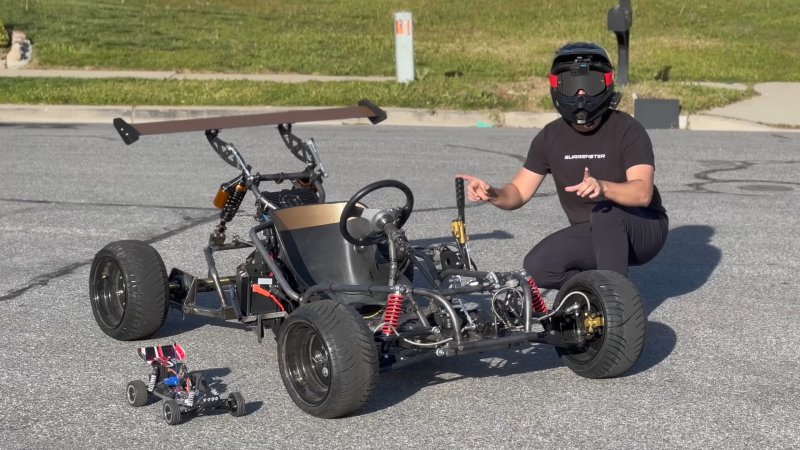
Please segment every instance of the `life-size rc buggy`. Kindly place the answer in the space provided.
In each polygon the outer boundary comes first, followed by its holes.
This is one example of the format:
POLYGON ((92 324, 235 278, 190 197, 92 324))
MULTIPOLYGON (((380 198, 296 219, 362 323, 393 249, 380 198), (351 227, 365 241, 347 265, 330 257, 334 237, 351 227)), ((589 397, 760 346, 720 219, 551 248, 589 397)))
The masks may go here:
POLYGON ((169 305, 189 314, 198 314, 251 324, 260 341, 268 327, 276 333, 280 374, 289 394, 298 407, 314 416, 332 418, 352 413, 368 401, 381 370, 395 369, 430 358, 447 357, 532 343, 552 345, 568 367, 581 376, 592 378, 616 377, 628 370, 640 356, 645 336, 645 319, 638 291, 624 276, 604 271, 588 271, 572 277, 557 294, 549 310, 534 281, 521 270, 505 272, 478 270, 468 250, 464 213, 463 180, 456 179, 457 218, 452 222, 453 242, 417 247, 410 244, 403 227, 414 207, 412 191, 397 180, 380 180, 359 190, 347 201, 327 202, 323 183, 326 173, 312 138, 304 142, 292 132, 293 123, 329 120, 358 119, 378 123, 387 117, 384 111, 363 99, 359 106, 133 124, 115 118, 114 126, 126 144, 134 143, 141 135, 202 131, 219 157, 239 171, 239 175, 221 185, 214 203, 222 212, 204 250, 209 273, 203 278, 173 268, 168 275, 161 257, 150 245, 137 241, 112 241, 95 256, 90 273, 90 298, 95 319, 104 332, 120 341, 146 338, 157 331, 164 323, 169 305), (219 136, 224 128, 275 125, 289 151, 305 165, 297 172, 260 173, 250 166, 236 147, 219 136), (227 224, 233 219, 248 192, 255 201, 255 225, 249 231, 249 239, 226 237, 227 224), (247 255, 231 276, 218 274, 214 253, 245 249, 247 255), (403 204, 378 207, 361 203, 367 194, 383 189, 399 190, 404 198, 403 204), (266 182, 284 183, 285 189, 266 189, 266 182))
POLYGON ((185 363, 186 353, 178 343, 167 345, 142 347, 137 350, 138 355, 151 366, 152 370, 147 383, 140 380, 129 381, 126 390, 126 397, 129 405, 136 407, 145 406, 152 395, 163 399, 163 417, 169 425, 178 425, 185 414, 198 413, 222 409, 228 410, 232 416, 242 416, 245 412, 245 403, 243 395, 239 392, 221 393, 210 386, 201 372, 189 372, 185 363))

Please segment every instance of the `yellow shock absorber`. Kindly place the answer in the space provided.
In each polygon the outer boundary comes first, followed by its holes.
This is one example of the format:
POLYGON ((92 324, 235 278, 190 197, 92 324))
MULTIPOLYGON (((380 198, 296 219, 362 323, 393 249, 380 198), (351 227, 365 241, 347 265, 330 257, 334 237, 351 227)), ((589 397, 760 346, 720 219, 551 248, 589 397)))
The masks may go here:
POLYGON ((230 197, 230 193, 222 186, 221 186, 216 195, 213 201, 213 205, 219 209, 225 208, 224 207, 230 197))

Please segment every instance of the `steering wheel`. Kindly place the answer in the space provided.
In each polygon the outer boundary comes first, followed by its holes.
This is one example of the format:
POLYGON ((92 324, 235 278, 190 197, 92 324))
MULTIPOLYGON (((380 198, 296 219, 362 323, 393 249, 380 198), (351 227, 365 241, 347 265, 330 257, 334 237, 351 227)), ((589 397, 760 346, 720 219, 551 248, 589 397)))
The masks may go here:
POLYGON ((389 223, 393 223, 399 229, 404 225, 412 212, 414 200, 412 192, 408 186, 398 180, 380 180, 364 187, 354 194, 343 208, 340 218, 339 226, 342 236, 349 242, 355 245, 364 246, 378 243, 382 238, 385 226, 389 223), (368 210, 373 214, 368 218, 361 213, 368 211, 357 205, 366 195, 382 188, 395 188, 403 192, 405 196, 405 205, 400 208, 395 208, 388 210, 368 210), (361 238, 354 237, 348 229, 347 225, 350 218, 362 218, 369 221, 369 233, 361 238))

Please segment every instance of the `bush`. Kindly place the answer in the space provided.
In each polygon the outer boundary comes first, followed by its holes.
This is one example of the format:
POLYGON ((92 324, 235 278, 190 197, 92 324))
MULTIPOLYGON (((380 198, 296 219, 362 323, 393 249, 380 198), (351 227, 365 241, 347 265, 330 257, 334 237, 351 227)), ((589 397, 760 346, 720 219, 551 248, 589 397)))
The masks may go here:
POLYGON ((1 19, 0 22, 0 47, 8 47, 10 44, 9 34, 5 27, 4 23, 1 19))

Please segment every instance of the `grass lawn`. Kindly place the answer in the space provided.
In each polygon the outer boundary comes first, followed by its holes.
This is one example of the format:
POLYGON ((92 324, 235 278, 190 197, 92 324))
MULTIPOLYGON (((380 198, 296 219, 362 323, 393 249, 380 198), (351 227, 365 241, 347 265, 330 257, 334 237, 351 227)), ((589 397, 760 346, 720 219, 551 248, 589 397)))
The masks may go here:
MULTIPOLYGON (((315 105, 352 104, 354 98, 367 97, 384 106, 538 111, 551 109, 545 78, 554 49, 571 40, 597 41, 607 48, 616 62, 616 39, 606 28, 606 13, 616 2, 595 0, 473 1, 287 0, 0 0, 0 20, 8 27, 24 31, 34 44, 34 67, 169 70, 189 72, 294 72, 308 74, 393 76, 394 72, 393 12, 407 9, 414 14, 414 42, 418 81, 406 87, 391 83, 344 82, 323 84, 283 85, 274 83, 122 80, 0 80, 0 102, 17 103, 280 105, 315 105)), ((753 82, 768 81, 800 81, 800 15, 796 0, 765 0, 755 5, 750 0, 707 0, 703 2, 636 0, 631 35, 631 84, 624 90, 628 97, 634 92, 641 97, 679 98, 685 111, 705 109, 753 95, 753 91, 735 91, 706 88, 685 84, 692 81, 753 82), (668 81, 655 79, 667 71, 668 81)), ((629 97, 622 105, 632 105, 629 97)))

